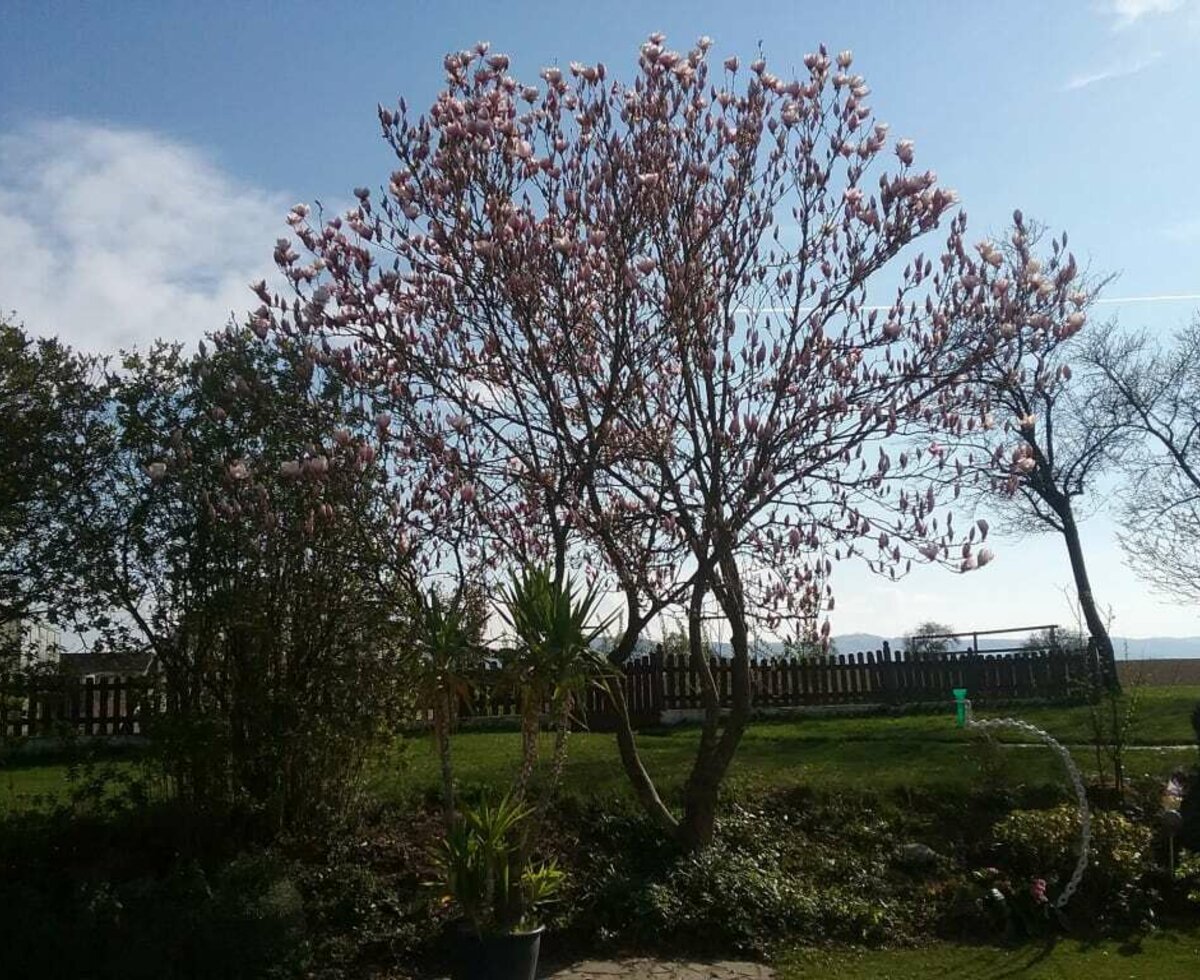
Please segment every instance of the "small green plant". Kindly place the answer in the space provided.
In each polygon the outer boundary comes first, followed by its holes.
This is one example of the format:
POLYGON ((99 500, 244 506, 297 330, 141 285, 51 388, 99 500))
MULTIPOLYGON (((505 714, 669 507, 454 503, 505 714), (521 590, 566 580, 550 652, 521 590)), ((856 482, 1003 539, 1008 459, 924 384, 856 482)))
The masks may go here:
POLYGON ((1175 867, 1173 874, 1173 882, 1188 903, 1194 906, 1200 906, 1200 854, 1185 852, 1175 867))
POLYGON ((486 799, 477 807, 463 807, 457 820, 447 833, 435 858, 442 877, 442 902, 456 906, 473 933, 480 936, 526 931, 534 927, 537 913, 558 896, 564 876, 555 861, 536 863, 523 858, 520 836, 523 824, 533 811, 514 798, 506 796, 494 803, 486 799))
POLYGON ((558 579, 548 567, 529 566, 513 576, 510 585, 503 590, 501 612, 517 643, 504 653, 507 678, 519 698, 522 721, 522 763, 516 784, 516 796, 524 796, 537 761, 539 722, 544 705, 550 707, 555 733, 554 755, 546 793, 548 798, 559 781, 565 761, 570 722, 588 685, 596 681, 606 665, 603 656, 593 647, 612 619, 597 621, 600 593, 595 583, 584 591, 570 578, 558 579))
POLYGON ((416 675, 419 706, 430 711, 439 759, 442 788, 443 818, 447 829, 453 825, 455 817, 455 786, 451 750, 451 734, 457 721, 461 705, 470 702, 474 689, 474 676, 481 664, 482 654, 479 638, 485 616, 467 588, 460 588, 447 601, 436 588, 420 596, 414 620, 414 645, 418 654, 416 675))
POLYGON ((1104 682, 1102 678, 1094 678, 1089 685, 1089 727, 1100 783, 1103 788, 1111 772, 1112 788, 1117 802, 1124 802, 1127 785, 1127 750, 1133 739, 1138 723, 1144 677, 1135 676, 1125 684, 1125 690, 1104 682))

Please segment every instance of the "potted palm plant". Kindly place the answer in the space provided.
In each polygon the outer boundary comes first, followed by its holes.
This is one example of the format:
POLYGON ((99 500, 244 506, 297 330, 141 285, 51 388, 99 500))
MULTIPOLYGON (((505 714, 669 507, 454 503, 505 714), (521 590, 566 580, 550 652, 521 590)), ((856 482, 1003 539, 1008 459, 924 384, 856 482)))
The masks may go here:
POLYGON ((444 902, 456 906, 462 917, 455 940, 452 958, 452 980, 534 980, 544 926, 538 922, 538 913, 557 896, 564 875, 553 861, 536 864, 524 857, 520 831, 532 811, 515 798, 507 796, 494 803, 485 799, 478 807, 462 807, 453 825, 448 830, 437 855, 444 902))

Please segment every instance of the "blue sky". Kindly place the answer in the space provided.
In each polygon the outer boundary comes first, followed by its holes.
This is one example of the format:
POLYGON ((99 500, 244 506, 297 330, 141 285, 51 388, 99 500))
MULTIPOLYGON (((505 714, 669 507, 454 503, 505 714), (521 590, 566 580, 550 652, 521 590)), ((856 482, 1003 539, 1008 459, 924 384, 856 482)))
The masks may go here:
MULTIPOLYGON (((1070 233, 1073 247, 1096 271, 1118 273, 1109 298, 1200 296, 1200 196, 1194 193, 1200 134, 1193 121, 1200 84, 1200 0, 1102 0, 974 3, 948 2, 613 3, 191 2, 70 3, 6 0, 0 26, 0 309, 15 309, 29 327, 97 350, 161 335, 193 339, 251 303, 245 283, 270 269, 271 242, 286 231, 282 216, 293 201, 319 199, 338 206, 356 184, 380 185, 391 166, 374 117, 376 102, 429 103, 442 81, 441 55, 484 38, 513 57, 515 74, 532 78, 545 63, 602 60, 625 76, 641 38, 659 29, 679 48, 708 33, 719 56, 751 53, 760 42, 774 70, 783 75, 819 43, 855 51, 855 67, 872 85, 872 106, 963 199, 976 237, 1003 226, 1013 207, 1070 233)), ((893 587, 847 567, 835 573, 839 602, 834 631, 901 632, 926 615, 973 627, 1065 620, 1066 561, 1057 540, 999 542, 997 562, 968 577, 928 569, 893 587)), ((1116 632, 1132 635, 1200 633, 1200 614, 1158 603, 1124 569, 1104 515, 1088 523, 1097 594, 1114 608, 1116 632)), ((1112 302, 1103 309, 1123 322, 1168 334, 1200 308, 1195 299, 1112 302)))

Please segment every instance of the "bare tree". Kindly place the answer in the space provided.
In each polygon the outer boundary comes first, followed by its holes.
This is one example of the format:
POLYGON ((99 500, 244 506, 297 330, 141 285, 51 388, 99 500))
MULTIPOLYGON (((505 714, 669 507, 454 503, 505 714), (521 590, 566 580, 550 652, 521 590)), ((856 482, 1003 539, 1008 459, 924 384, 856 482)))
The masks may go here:
POLYGON ((1096 503, 1096 479, 1122 454, 1127 430, 1122 423, 1098 407, 1095 389, 1083 377, 1072 379, 1071 358, 1082 356, 1080 333, 1101 284, 1084 282, 1067 245, 1067 236, 1051 239, 1047 255, 1034 254, 1042 234, 1017 211, 1007 240, 980 243, 981 287, 987 289, 1001 341, 976 366, 973 381, 986 391, 992 409, 986 425, 955 441, 954 479, 961 479, 960 468, 973 471, 974 479, 969 482, 984 508, 997 508, 1011 529, 1025 533, 1057 533, 1064 540, 1080 609, 1107 683, 1116 684, 1114 653, 1106 622, 1093 590, 1078 526, 1096 503), (1020 322, 1039 322, 1054 320, 1053 327, 1033 334, 1020 331, 1020 322))
POLYGON ((1102 395, 1109 426, 1122 425, 1132 437, 1132 449, 1124 459, 1127 480, 1121 496, 1119 539, 1131 567, 1159 593, 1185 603, 1200 603, 1200 321, 1199 317, 1175 337, 1174 344, 1164 351, 1146 332, 1122 333, 1113 325, 1095 336, 1087 348, 1086 358, 1103 384, 1102 395))

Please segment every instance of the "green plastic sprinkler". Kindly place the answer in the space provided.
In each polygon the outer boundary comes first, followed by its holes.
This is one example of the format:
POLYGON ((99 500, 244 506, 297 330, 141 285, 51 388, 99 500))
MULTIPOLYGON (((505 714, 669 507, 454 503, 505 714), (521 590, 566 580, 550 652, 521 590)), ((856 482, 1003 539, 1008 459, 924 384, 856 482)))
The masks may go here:
POLYGON ((956 701, 957 721, 957 727, 961 728, 965 728, 967 724, 969 705, 966 699, 967 693, 967 688, 957 688, 952 690, 956 701))

